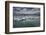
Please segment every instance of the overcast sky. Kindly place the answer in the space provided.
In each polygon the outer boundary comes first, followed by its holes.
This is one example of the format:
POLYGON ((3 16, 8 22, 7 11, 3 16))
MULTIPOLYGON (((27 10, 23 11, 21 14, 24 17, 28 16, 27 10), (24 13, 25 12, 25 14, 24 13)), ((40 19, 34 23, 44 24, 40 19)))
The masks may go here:
POLYGON ((40 8, 32 8, 30 7, 31 8, 26 7, 28 8, 22 7, 13 7, 13 13, 16 14, 33 14, 40 13, 40 8))

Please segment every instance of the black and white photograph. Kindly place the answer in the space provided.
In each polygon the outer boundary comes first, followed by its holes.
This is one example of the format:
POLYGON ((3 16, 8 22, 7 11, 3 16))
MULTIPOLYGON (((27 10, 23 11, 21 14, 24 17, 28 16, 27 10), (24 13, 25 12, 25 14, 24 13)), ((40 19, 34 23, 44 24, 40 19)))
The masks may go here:
POLYGON ((23 33, 33 32, 31 33, 35 32, 44 32, 45 30, 45 4, 44 3, 40 3, 30 2, 23 2, 11 1, 6 1, 5 4, 5 33, 8 34, 23 33))

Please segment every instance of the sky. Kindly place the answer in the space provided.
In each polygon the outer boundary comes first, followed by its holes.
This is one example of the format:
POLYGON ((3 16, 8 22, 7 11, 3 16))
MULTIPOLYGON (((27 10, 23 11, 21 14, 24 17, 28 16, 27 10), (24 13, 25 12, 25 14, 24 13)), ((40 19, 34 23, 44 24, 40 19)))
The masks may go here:
POLYGON ((25 19, 25 18, 39 18, 40 15, 40 8, 28 8, 28 7, 13 7, 13 16, 14 16, 14 20, 21 20, 21 19, 25 19), (19 16, 17 14, 19 14, 20 15, 21 14, 21 16, 19 16), (22 14, 25 14, 25 15, 22 15, 22 14), (29 15, 30 13, 31 15, 29 15), (35 14, 35 15, 34 15, 35 14), (16 16, 17 15, 17 16, 16 16), (25 16, 26 15, 26 16, 25 16), (27 16, 28 15, 28 16, 27 16))
POLYGON ((40 13, 40 8, 33 8, 29 7, 31 8, 27 7, 13 7, 13 13, 16 14, 33 14, 40 13))

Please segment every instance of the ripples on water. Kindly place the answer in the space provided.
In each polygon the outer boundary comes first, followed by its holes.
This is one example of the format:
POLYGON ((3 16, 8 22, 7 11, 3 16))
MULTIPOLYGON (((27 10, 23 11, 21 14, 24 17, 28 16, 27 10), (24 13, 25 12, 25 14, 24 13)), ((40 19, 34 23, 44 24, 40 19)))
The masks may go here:
POLYGON ((13 27, 36 27, 40 26, 40 16, 14 16, 14 22, 13 27))

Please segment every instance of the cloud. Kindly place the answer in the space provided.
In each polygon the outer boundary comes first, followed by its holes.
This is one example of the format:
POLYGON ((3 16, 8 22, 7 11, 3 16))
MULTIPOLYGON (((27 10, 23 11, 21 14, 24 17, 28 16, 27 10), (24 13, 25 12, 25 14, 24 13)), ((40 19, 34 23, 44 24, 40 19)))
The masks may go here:
POLYGON ((39 12, 40 14, 40 8, 20 8, 22 7, 16 8, 17 7, 13 8, 13 13, 16 14, 35 14, 39 12))

